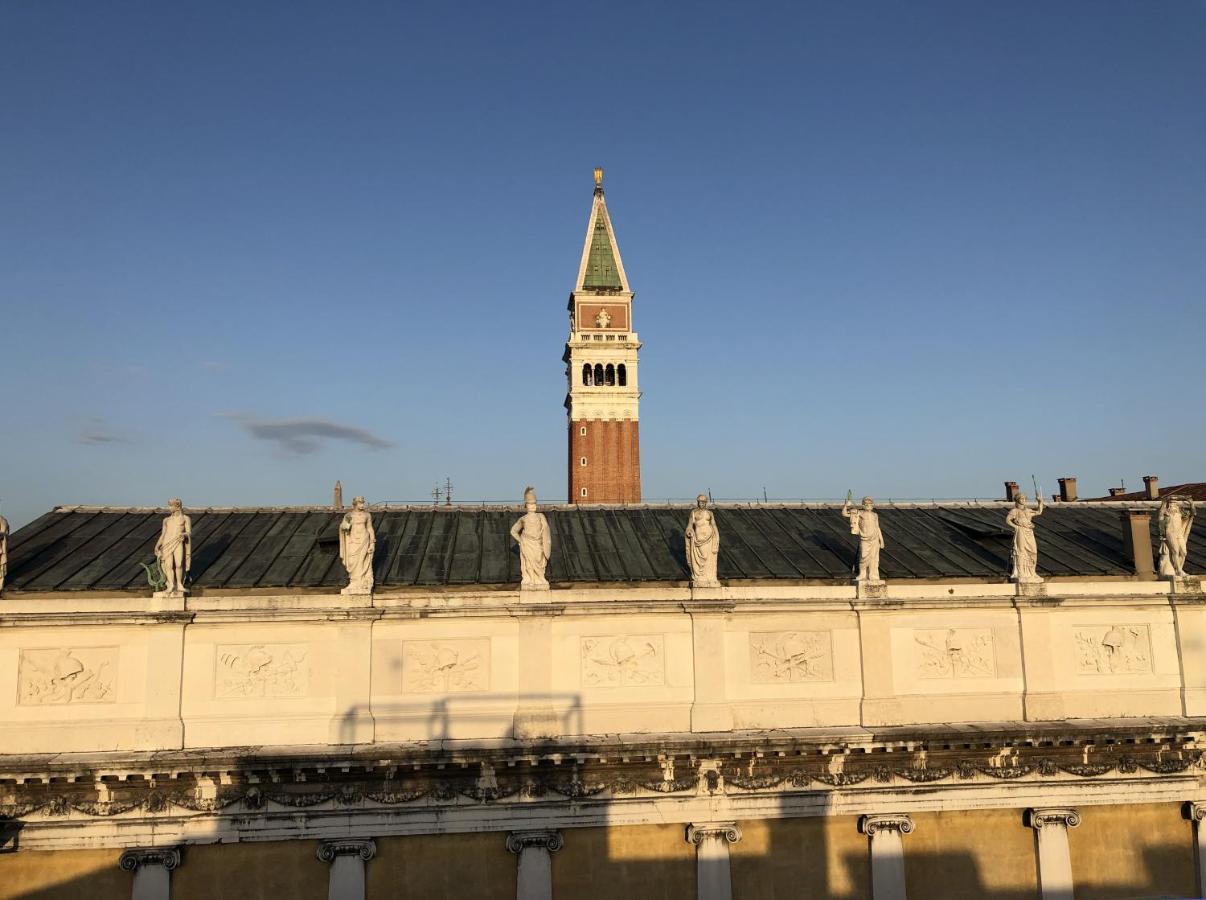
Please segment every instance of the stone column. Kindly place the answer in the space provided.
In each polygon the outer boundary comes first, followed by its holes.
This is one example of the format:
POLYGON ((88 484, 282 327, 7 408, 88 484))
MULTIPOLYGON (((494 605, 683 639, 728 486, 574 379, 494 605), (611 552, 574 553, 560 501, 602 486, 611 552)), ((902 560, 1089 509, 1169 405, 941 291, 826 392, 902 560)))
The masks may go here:
POLYGON ((911 818, 905 814, 877 814, 860 816, 858 826, 860 831, 869 837, 872 890, 873 900, 906 900, 906 887, 904 861, 903 834, 911 833, 914 827, 911 818))
POLYGON ((1196 890, 1198 896, 1206 896, 1206 831, 1201 824, 1206 815, 1206 803, 1190 801, 1184 805, 1184 815, 1192 824, 1196 852, 1195 861, 1196 890))
POLYGON ((168 848, 141 848, 126 850, 119 859, 120 868, 134 873, 131 900, 170 900, 170 873, 181 864, 181 856, 179 847, 168 848))
POLYGON ((733 822, 689 825, 686 830, 686 841, 696 846, 697 872, 697 900, 732 900, 729 844, 738 842, 742 836, 740 828, 733 822))
POLYGON ((1073 900, 1073 879, 1067 830, 1080 824, 1080 817, 1077 810, 1069 808, 1034 808, 1026 811, 1025 824, 1034 829, 1037 855, 1040 895, 1043 900, 1073 900))
POLYGON ((329 900, 365 900, 365 863, 375 856, 375 844, 373 840, 345 839, 322 842, 316 854, 319 860, 330 864, 328 895, 329 900))
POLYGON ((551 853, 561 849, 563 842, 562 834, 556 830, 513 831, 506 839, 506 848, 517 855, 517 900, 552 900, 552 890, 551 853))

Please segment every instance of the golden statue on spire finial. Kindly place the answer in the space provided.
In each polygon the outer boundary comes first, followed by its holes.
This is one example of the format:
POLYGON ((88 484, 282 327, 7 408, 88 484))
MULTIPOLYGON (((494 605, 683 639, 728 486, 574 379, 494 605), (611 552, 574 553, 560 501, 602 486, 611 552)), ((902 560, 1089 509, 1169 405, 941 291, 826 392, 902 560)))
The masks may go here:
POLYGON ((594 174, 595 188, 596 192, 600 192, 602 188, 603 170, 600 166, 594 169, 594 174))

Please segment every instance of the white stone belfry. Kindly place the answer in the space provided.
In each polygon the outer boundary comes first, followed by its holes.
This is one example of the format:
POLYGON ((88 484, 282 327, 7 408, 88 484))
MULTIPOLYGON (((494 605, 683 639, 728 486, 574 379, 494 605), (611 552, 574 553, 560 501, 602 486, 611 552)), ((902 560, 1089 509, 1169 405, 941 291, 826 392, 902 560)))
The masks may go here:
POLYGON ((871 878, 873 900, 906 900, 903 835, 913 832, 912 818, 905 814, 864 815, 859 821, 859 830, 868 836, 870 845, 871 878))
POLYGON ((120 869, 134 873, 131 900, 170 900, 170 884, 171 872, 181 864, 180 850, 176 847, 165 848, 145 848, 129 849, 122 853, 119 862, 120 869))
POLYGON ((733 822, 692 824, 688 826, 685 835, 687 842, 695 845, 697 866, 697 900, 732 900, 732 889, 729 845, 741 841, 742 833, 738 825, 733 822))
POLYGON ((1034 829, 1038 868, 1040 895, 1043 900, 1074 900, 1073 877, 1068 839, 1068 829, 1081 824, 1078 810, 1067 808, 1034 808, 1026 811, 1026 824, 1034 829))
POLYGON ((552 881, 551 854, 562 848, 563 840, 561 833, 555 830, 512 831, 506 839, 506 849, 517 855, 517 867, 516 894, 517 900, 552 900, 552 881))
POLYGON ((377 848, 373 840, 356 839, 324 841, 317 850, 317 859, 331 865, 328 886, 328 900, 365 900, 365 864, 374 857, 377 848))

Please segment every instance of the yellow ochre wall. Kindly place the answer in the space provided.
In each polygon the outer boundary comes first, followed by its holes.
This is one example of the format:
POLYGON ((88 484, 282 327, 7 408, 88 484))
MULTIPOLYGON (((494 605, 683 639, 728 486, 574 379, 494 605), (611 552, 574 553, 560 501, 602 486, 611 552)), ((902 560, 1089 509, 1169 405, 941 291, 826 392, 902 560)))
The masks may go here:
POLYGON ((988 809, 911 814, 915 831, 904 836, 906 875, 906 889, 910 896, 947 898, 954 900, 1033 898, 1037 896, 1038 880, 1033 831, 1024 825, 1022 809, 988 809))
POLYGON ((129 900, 133 875, 118 868, 121 849, 82 849, 58 851, 26 851, 0 853, 0 900, 125 900, 129 900))
POLYGON ((1194 848, 1191 826, 1181 815, 1180 803, 1080 807, 1081 825, 1068 831, 1076 900, 1106 900, 1110 898, 1197 897, 1194 882, 1194 848))
POLYGON ((505 849, 506 834, 499 832, 376 838, 377 854, 366 866, 366 897, 370 900, 389 900, 393 898, 458 898, 462 900, 514 900, 516 888, 516 856, 505 849))
POLYGON ((742 840, 730 846, 731 868, 734 895, 742 900, 779 900, 804 897, 854 899, 870 896, 867 838, 857 831, 857 817, 848 816, 741 821, 742 840))
POLYGON ((552 857, 553 896, 562 900, 585 898, 592 900, 696 900, 695 847, 685 841, 685 825, 669 825, 574 828, 563 830, 564 847, 552 857))
POLYGON ((195 845, 183 847, 181 866, 171 876, 171 900, 212 900, 216 898, 241 900, 326 900, 328 893, 329 865, 317 859, 318 841, 311 840, 195 845))

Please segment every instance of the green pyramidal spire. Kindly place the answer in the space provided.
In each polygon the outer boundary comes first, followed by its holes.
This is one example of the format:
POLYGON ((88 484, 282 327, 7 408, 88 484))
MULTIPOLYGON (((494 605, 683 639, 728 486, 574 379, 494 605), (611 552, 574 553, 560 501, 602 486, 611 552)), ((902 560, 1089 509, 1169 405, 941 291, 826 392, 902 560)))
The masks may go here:
POLYGON ((609 216, 602 190, 602 169, 597 169, 595 175, 596 180, 592 213, 590 221, 585 263, 583 268, 580 289, 601 291, 625 289, 609 216))

